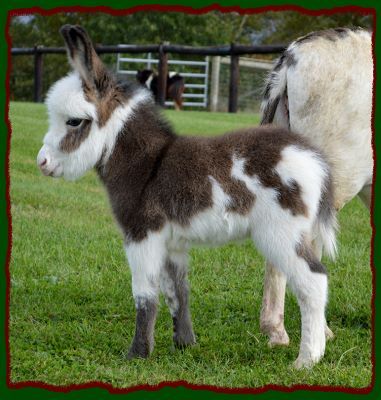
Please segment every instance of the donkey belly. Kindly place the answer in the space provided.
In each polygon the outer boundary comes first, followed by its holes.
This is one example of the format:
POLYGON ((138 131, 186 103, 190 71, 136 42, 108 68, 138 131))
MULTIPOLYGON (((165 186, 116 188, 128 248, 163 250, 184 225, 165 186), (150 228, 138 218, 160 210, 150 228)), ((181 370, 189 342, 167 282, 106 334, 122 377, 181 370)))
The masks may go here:
POLYGON ((241 240, 249 236, 250 234, 249 218, 246 216, 242 216, 237 213, 227 211, 221 208, 214 207, 195 215, 187 226, 173 225, 173 238, 175 241, 186 242, 190 244, 197 245, 215 246, 222 245, 230 241, 241 240))

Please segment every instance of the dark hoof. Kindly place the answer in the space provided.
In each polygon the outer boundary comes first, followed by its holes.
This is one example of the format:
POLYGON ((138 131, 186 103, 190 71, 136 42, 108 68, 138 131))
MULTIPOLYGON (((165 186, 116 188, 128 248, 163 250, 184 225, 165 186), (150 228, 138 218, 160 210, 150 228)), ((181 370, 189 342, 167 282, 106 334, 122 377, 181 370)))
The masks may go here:
POLYGON ((131 346, 127 355, 127 359, 130 360, 136 358, 148 358, 150 354, 150 347, 148 343, 138 343, 134 342, 131 346))
POLYGON ((193 345, 196 344, 196 340, 194 335, 193 332, 190 332, 190 333, 182 335, 179 335, 175 334, 173 338, 174 342, 175 348, 180 349, 185 349, 185 348, 193 345))

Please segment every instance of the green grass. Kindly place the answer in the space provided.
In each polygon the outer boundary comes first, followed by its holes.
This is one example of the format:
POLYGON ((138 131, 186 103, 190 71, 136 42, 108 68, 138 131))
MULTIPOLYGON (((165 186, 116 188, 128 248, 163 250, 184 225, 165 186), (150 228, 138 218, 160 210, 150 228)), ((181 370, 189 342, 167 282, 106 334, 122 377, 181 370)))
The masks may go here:
MULTIPOLYGON (((340 255, 336 262, 327 262, 330 280, 330 296, 327 314, 329 325, 337 337, 328 343, 325 358, 311 370, 295 371, 289 367, 297 355, 300 337, 300 315, 294 296, 288 293, 286 300, 286 326, 292 342, 288 348, 268 349, 266 337, 259 332, 259 316, 263 286, 263 259, 248 241, 241 245, 232 244, 216 249, 194 249, 191 253, 191 307, 198 344, 183 351, 173 350, 171 318, 162 301, 156 328, 156 348, 148 360, 126 361, 125 354, 133 335, 135 314, 130 284, 130 275, 123 249, 121 237, 111 215, 105 193, 93 171, 76 183, 42 177, 35 164, 35 158, 47 127, 46 113, 43 106, 29 103, 12 103, 10 115, 12 131, 10 162, 13 233, 13 246, 10 267, 11 281, 10 328, 11 378, 12 382, 39 381, 56 385, 66 385, 97 380, 110 383, 116 387, 128 387, 139 384, 184 380, 194 384, 204 384, 225 387, 258 387, 268 384, 290 385, 297 384, 332 385, 362 387, 369 385, 371 378, 371 273, 369 265, 370 230, 368 213, 356 198, 340 214, 340 255)), ((168 112, 167 115, 179 132, 190 134, 214 134, 258 123, 258 116, 249 114, 230 115, 201 112, 168 112)))

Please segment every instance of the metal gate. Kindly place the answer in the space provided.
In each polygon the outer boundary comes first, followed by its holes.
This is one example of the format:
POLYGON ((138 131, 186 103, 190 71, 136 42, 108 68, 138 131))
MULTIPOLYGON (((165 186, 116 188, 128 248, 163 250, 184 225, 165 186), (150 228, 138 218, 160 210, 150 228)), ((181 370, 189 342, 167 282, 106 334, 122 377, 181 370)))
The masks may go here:
MULTIPOLYGON (((206 108, 208 104, 209 59, 210 58, 206 56, 204 61, 177 60, 173 59, 168 60, 168 65, 183 66, 186 68, 186 72, 180 72, 181 76, 184 76, 185 86, 185 90, 183 96, 183 106, 196 107, 201 107, 206 108)), ((133 75, 135 77, 138 69, 133 69, 133 64, 140 64, 139 68, 152 69, 152 66, 158 64, 159 60, 152 57, 152 53, 147 53, 147 58, 135 58, 127 57, 122 54, 118 53, 117 58, 117 74, 133 75)), ((173 106, 174 102, 170 101, 166 101, 165 106, 173 106)), ((173 70, 169 70, 169 73, 179 71, 173 70)))

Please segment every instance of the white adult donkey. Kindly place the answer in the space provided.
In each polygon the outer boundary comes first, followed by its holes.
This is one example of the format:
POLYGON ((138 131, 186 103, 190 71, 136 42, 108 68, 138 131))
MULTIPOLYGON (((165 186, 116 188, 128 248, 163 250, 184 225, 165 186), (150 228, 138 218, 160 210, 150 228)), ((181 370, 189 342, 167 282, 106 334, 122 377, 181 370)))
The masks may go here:
MULTIPOLYGON (((262 106, 262 124, 274 123, 306 137, 318 148, 323 150, 332 168, 335 209, 339 210, 357 194, 370 209, 373 168, 373 155, 371 143, 372 132, 371 127, 373 68, 371 33, 362 29, 337 28, 311 33, 293 42, 285 51, 274 66, 266 84, 262 106)), ((264 293, 261 317, 261 330, 269 335, 269 345, 288 345, 289 339, 284 326, 284 304, 286 281, 284 276, 268 262, 266 267, 264 293)), ((315 253, 321 259, 321 243, 315 241, 315 253)), ((326 326, 326 336, 333 337, 332 333, 326 326)))

